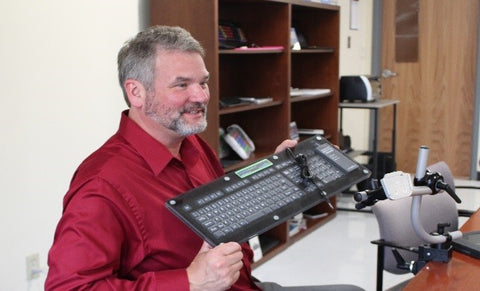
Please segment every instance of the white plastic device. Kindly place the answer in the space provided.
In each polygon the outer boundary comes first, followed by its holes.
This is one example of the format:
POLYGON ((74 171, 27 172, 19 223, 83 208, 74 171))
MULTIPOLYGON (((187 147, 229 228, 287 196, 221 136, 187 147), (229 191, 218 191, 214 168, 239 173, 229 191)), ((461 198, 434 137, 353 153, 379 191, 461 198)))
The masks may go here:
POLYGON ((381 182, 383 188, 386 195, 388 199, 394 200, 404 198, 410 196, 413 190, 413 184, 411 180, 411 176, 409 174, 399 171, 389 173, 385 174, 381 182))
POLYGON ((224 136, 224 140, 241 158, 245 160, 249 158, 250 154, 254 152, 255 148, 253 141, 252 141, 241 127, 236 124, 233 124, 226 128, 226 133, 224 136))

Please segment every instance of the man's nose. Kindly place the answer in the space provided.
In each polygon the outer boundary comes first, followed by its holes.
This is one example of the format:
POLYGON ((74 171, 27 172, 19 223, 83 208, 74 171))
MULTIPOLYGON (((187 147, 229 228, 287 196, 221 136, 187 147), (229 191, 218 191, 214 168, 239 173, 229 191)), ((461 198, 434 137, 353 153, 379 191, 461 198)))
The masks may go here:
POLYGON ((193 101, 200 102, 207 102, 209 99, 210 94, 207 86, 203 86, 199 84, 195 85, 194 84, 191 94, 191 99, 192 97, 193 101))

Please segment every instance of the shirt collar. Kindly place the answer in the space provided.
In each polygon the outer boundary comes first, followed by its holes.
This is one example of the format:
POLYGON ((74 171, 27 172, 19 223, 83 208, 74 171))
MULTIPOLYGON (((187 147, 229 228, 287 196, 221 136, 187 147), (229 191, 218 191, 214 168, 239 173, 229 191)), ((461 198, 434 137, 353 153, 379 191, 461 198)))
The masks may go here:
MULTIPOLYGON (((128 109, 122 112, 118 133, 122 135, 143 158, 157 176, 173 159, 176 159, 164 145, 155 139, 141 128, 141 127, 128 117, 128 109)), ((185 165, 193 165, 199 158, 199 152, 196 146, 193 136, 187 136, 182 142, 180 149, 180 154, 185 165)))

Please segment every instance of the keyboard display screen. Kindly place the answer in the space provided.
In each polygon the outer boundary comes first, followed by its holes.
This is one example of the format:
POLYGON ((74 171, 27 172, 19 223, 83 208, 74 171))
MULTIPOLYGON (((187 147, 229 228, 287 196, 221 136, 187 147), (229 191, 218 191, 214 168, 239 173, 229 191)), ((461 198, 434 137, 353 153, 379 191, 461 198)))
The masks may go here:
POLYGON ((244 168, 235 172, 235 174, 239 176, 241 178, 245 178, 259 171, 261 171, 273 165, 273 163, 266 159, 264 159, 244 168))

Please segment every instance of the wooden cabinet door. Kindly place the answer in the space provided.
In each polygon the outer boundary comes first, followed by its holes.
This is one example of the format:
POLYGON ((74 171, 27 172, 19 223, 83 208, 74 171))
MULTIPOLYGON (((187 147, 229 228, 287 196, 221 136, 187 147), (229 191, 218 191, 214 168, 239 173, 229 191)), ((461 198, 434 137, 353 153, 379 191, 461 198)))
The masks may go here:
MULTIPOLYGON (((417 57, 411 58, 413 51, 406 52, 403 50, 414 50, 416 45, 405 41, 405 27, 400 27, 407 16, 415 18, 415 14, 397 13, 397 1, 383 1, 382 48, 382 69, 394 72, 396 76, 382 79, 383 99, 399 99, 397 119, 397 148, 396 158, 398 171, 415 172, 419 145, 426 145, 430 147, 429 164, 443 159, 450 167, 456 177, 466 177, 470 174, 474 105, 477 39, 477 28, 479 8, 479 1, 475 0, 454 1, 446 0, 406 0, 416 6, 409 12, 417 13, 417 57), (398 47, 395 45, 404 43, 398 47)), ((379 148, 390 150, 390 137, 389 132, 391 112, 381 114, 379 148)), ((415 34, 415 27, 406 27, 415 34)))

